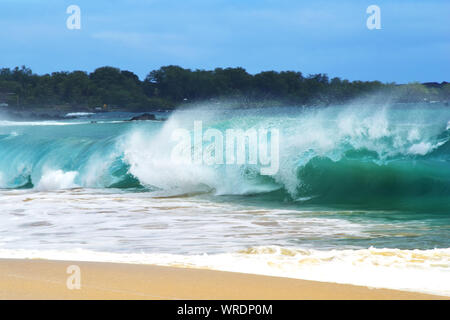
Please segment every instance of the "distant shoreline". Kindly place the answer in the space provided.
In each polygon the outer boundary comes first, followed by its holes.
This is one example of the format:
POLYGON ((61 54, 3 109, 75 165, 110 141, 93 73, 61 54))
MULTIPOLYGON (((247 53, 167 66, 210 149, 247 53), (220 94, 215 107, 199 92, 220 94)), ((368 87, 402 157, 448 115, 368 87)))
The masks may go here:
MULTIPOLYGON (((64 109, 42 108, 44 107, 28 108, 25 110, 17 110, 13 108, 0 108, 0 117, 4 120, 20 121, 23 120, 31 121, 36 120, 70 120, 77 119, 81 117, 88 118, 97 114, 125 113, 138 114, 168 113, 178 110, 188 110, 197 106, 203 107, 208 106, 208 102, 196 103, 182 105, 177 108, 157 109, 148 108, 141 111, 132 111, 124 109, 118 109, 103 111, 97 111, 84 108, 64 109)), ((259 104, 241 106, 237 104, 228 104, 225 102, 218 106, 214 104, 210 105, 220 110, 246 109, 250 110, 255 109, 267 108, 270 104, 258 105, 259 104)), ((444 101, 425 101, 420 102, 407 102, 409 103, 396 102, 390 105, 404 106, 413 105, 419 103, 425 103, 431 106, 438 105, 448 106, 450 102, 444 101)), ((330 105, 303 105, 293 106, 289 105, 283 106, 276 102, 273 107, 308 108, 319 108, 330 107, 330 105)), ((345 104, 336 104, 335 107, 345 106, 345 104)), ((373 104, 383 106, 386 104, 380 103, 375 103, 373 104)))
POLYGON ((89 118, 98 114, 107 114, 117 112, 122 112, 135 114, 139 114, 167 112, 174 111, 170 109, 164 110, 151 110, 147 112, 144 111, 140 112, 133 112, 122 110, 101 112, 97 112, 79 111, 79 109, 60 111, 62 110, 55 110, 47 112, 46 110, 38 109, 31 109, 33 110, 20 111, 0 110, 0 119, 4 120, 19 121, 32 121, 47 120, 51 121, 66 120, 72 120, 82 118, 89 118))
POLYGON ((4 68, 0 70, 0 111, 4 108, 20 113, 24 111, 45 115, 49 118, 59 116, 63 112, 105 112, 109 111, 148 112, 159 110, 172 110, 199 104, 211 104, 225 107, 231 105, 241 108, 248 108, 274 106, 321 106, 346 104, 357 99, 366 99, 375 103, 398 102, 433 102, 440 101, 446 103, 450 102, 450 82, 412 82, 407 84, 385 83, 378 81, 351 81, 337 77, 330 79, 326 73, 304 75, 298 71, 266 71, 251 75, 243 68, 216 68, 212 70, 192 70, 173 65, 169 65, 150 72, 143 81, 132 72, 108 66, 98 68, 93 72, 89 73, 82 71, 65 72, 65 71, 42 75, 34 74, 32 70, 24 66, 12 69, 4 68))

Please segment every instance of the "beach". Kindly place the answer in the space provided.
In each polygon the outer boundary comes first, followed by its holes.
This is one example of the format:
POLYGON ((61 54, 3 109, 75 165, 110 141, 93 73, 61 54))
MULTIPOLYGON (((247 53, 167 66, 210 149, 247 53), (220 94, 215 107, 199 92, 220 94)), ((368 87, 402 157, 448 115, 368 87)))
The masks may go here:
MULTIPOLYGON (((343 3, 295 1, 138 1, 86 1, 56 6, 50 1, 0 1, 5 28, 0 73, 0 300, 158 300, 140 313, 151 317, 159 311, 179 318, 248 315, 307 315, 304 305, 312 306, 313 315, 329 311, 334 318, 341 309, 347 317, 352 307, 317 308, 315 300, 450 300, 450 95, 448 29, 449 0, 385 2, 371 5, 352 0, 343 3)), ((126 318, 133 308, 121 308, 126 318)))
POLYGON ((0 299, 119 299, 180 300, 253 299, 290 299, 329 299, 333 300, 362 299, 399 300, 410 299, 449 299, 445 297, 394 290, 366 288, 366 287, 275 277, 197 269, 130 264, 41 260, 28 260, 0 259, 0 299), (66 273, 67 268, 72 265, 80 266, 81 275, 81 289, 69 290, 66 284, 67 278, 71 275, 66 273))

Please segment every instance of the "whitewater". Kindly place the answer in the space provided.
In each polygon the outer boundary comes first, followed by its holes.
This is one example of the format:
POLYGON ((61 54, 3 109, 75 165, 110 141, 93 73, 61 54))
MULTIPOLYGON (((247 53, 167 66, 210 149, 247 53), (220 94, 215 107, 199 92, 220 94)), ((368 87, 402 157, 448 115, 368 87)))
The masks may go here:
MULTIPOLYGON (((357 105, 312 108, 282 107, 241 110, 223 110, 206 106, 156 115, 161 121, 126 122, 133 114, 89 114, 89 122, 84 117, 56 121, 16 122, 0 118, 0 258, 33 258, 141 263, 222 270, 425 292, 450 296, 450 109, 443 104, 425 104, 357 105), (193 132, 195 121, 202 121, 204 127, 224 132, 228 129, 279 129, 279 170, 271 176, 261 175, 259 164, 212 164, 174 162, 172 152, 176 143, 172 138, 173 131, 180 128, 193 132)), ((203 150, 211 150, 212 144, 204 140, 203 150)))

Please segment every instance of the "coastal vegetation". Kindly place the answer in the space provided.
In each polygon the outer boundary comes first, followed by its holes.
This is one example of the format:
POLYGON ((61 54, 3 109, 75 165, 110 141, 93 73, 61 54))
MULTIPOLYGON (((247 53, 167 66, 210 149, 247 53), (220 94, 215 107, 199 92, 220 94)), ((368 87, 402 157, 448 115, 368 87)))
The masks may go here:
POLYGON ((323 105, 344 103, 356 98, 368 96, 392 99, 398 102, 450 101, 450 84, 445 82, 441 83, 412 83, 406 84, 384 83, 377 81, 351 81, 335 77, 331 79, 325 74, 306 75, 295 71, 265 71, 252 75, 242 68, 217 68, 213 70, 193 70, 175 66, 165 66, 151 72, 142 80, 132 72, 108 66, 99 68, 90 73, 82 71, 62 72, 40 75, 33 73, 31 69, 23 66, 12 69, 6 68, 0 69, 0 105, 15 110, 33 110, 37 109, 54 110, 107 110, 140 111, 176 108, 188 104, 203 101, 235 101, 243 106, 262 106, 275 103, 289 105, 323 105))

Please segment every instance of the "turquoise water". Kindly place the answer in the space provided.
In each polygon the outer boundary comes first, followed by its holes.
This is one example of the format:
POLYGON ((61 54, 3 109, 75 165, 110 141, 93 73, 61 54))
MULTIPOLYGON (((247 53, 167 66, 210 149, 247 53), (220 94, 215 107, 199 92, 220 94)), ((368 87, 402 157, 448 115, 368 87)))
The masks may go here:
MULTIPOLYGON (((0 119, 0 196, 2 200, 2 213, 0 217, 0 257, 65 257, 71 259, 99 259, 131 262, 186 265, 233 271, 241 271, 331 281, 408 289, 445 294, 450 292, 448 277, 450 266, 450 108, 437 104, 409 104, 382 106, 357 105, 320 108, 275 108, 221 111, 210 107, 158 114, 164 121, 126 122, 133 114, 101 114, 65 121, 15 122, 0 119), (176 144, 172 135, 175 130, 182 128, 193 134, 195 121, 202 121, 203 131, 212 128, 224 133, 229 129, 280 130, 278 172, 263 176, 260 164, 190 164, 173 162, 172 152, 176 144), (384 268, 388 267, 399 280, 383 280, 384 268), (427 279, 429 283, 403 281, 402 275, 427 279), (326 277, 324 271, 334 269, 343 270, 339 275, 326 277), (373 283, 363 277, 350 277, 359 272, 372 275, 373 283)), ((211 150, 211 143, 203 140, 203 150, 211 150)))

